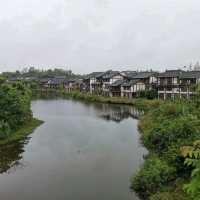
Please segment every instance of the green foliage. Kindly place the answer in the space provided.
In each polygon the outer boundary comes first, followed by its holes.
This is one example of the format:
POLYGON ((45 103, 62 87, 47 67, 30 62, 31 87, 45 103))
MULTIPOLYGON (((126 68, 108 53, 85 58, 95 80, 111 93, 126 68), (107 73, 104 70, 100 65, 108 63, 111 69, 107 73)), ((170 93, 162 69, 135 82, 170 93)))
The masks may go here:
POLYGON ((173 192, 169 191, 171 192, 160 192, 156 194, 151 196, 150 199, 151 200, 190 200, 192 199, 185 194, 186 193, 181 193, 173 192))
POLYGON ((82 75, 77 75, 73 74, 71 70, 66 70, 59 68, 50 69, 46 70, 40 70, 33 67, 29 67, 31 68, 25 68, 21 71, 11 72, 3 72, 2 75, 7 78, 19 77, 22 78, 30 77, 43 78, 58 76, 65 76, 67 78, 80 78, 81 76, 82 75))
POLYGON ((32 113, 30 108, 31 104, 31 93, 24 85, 20 83, 17 83, 12 85, 8 84, 2 84, 0 87, 0 139, 2 139, 6 138, 15 130, 20 126, 22 125, 31 119, 32 119, 32 113))
POLYGON ((145 146, 158 153, 166 153, 166 151, 174 151, 176 155, 177 153, 175 149, 179 149, 181 144, 186 144, 190 143, 195 139, 197 139, 200 135, 200 120, 196 114, 194 114, 194 109, 191 105, 180 102, 175 103, 165 103, 158 108, 151 111, 146 114, 141 120, 139 127, 142 131, 142 138, 145 146))
POLYGON ((169 147, 178 143, 187 143, 189 137, 190 141, 192 141, 200 136, 200 121, 197 117, 190 114, 186 114, 188 115, 181 115, 177 117, 172 121, 171 119, 165 119, 162 123, 158 123, 155 128, 149 130, 148 134, 144 136, 144 143, 152 149, 159 152, 161 151, 165 151, 169 149, 169 147))
POLYGON ((6 78, 2 76, 0 76, 0 85, 1 85, 6 82, 6 78))
POLYGON ((140 91, 139 94, 140 99, 141 98, 152 99, 156 99, 158 97, 158 93, 157 90, 147 90, 143 91, 140 91))
POLYGON ((190 166, 193 168, 191 175, 191 180, 189 184, 186 184, 184 188, 188 194, 190 194, 194 200, 199 200, 200 198, 200 140, 199 140, 195 142, 194 142, 193 146, 186 146, 181 148, 181 150, 182 154, 185 158, 186 156, 185 165, 190 166))
MULTIPOLYGON (((168 177, 173 179, 168 179, 163 183, 158 184, 159 177, 154 179, 152 177, 160 176, 159 166, 161 163, 157 164, 155 163, 151 165, 155 167, 155 169, 149 165, 149 159, 146 160, 144 166, 136 176, 132 183, 133 187, 132 187, 139 195, 143 195, 147 189, 148 194, 151 195, 151 200, 168 199, 172 200, 187 199, 192 199, 182 191, 180 192, 180 196, 176 195, 177 193, 172 190, 172 192, 165 188, 170 187, 166 184, 173 184, 178 178, 182 178, 183 180, 187 180, 193 167, 196 162, 192 158, 188 158, 186 162, 187 165, 184 165, 184 158, 180 154, 180 147, 186 145, 191 145, 195 139, 196 141, 200 136, 200 119, 199 108, 196 107, 195 103, 183 100, 179 100, 174 102, 166 102, 161 104, 156 108, 151 109, 140 119, 139 128, 142 134, 142 140, 144 144, 150 152, 150 159, 152 155, 156 155, 159 160, 163 161, 164 159, 166 166, 175 170, 169 171, 168 177), (144 177, 149 177, 144 180, 143 182, 144 177), (155 184, 155 187, 151 187, 151 186, 155 184), (148 179, 149 183, 147 184, 148 179)), ((199 178, 194 179, 198 173, 200 174, 200 170, 196 170, 193 174, 193 188, 195 184, 198 185, 196 181, 200 181, 200 176, 199 174, 199 178)), ((193 152, 192 157, 197 159, 200 154, 198 154, 193 152)), ((186 186, 188 192, 191 194, 193 192, 192 190, 188 191, 191 185, 186 186)), ((197 199, 200 199, 200 195, 197 199)), ((200 169, 200 162, 199 167, 200 169)))
POLYGON ((192 200, 192 198, 184 192, 183 187, 183 186, 185 183, 184 179, 179 179, 179 178, 174 181, 175 182, 170 182, 169 186, 161 188, 160 191, 155 194, 151 195, 149 199, 152 200, 192 200))
POLYGON ((13 143, 20 140, 25 138, 28 135, 33 132, 34 129, 43 123, 44 122, 34 118, 30 120, 26 123, 18 128, 17 131, 16 131, 7 137, 2 140, 0 140, 0 145, 3 145, 13 143))
POLYGON ((140 196, 147 197, 152 194, 156 192, 159 188, 171 181, 175 178, 175 168, 172 167, 167 164, 167 162, 161 160, 157 157, 154 156, 147 159, 144 165, 141 169, 133 178, 131 182, 131 188, 135 190, 140 196))

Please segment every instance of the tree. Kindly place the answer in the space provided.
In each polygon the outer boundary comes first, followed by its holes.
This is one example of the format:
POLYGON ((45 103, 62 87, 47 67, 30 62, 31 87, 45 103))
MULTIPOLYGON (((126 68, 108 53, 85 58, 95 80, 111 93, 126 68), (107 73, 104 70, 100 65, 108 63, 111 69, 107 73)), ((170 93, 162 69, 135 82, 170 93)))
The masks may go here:
POLYGON ((1 86, 4 82, 5 84, 6 79, 4 78, 6 77, 0 76, 0 84, 1 86))
POLYGON ((27 87, 26 87, 21 83, 16 83, 12 85, 8 84, 4 84, 0 85, 0 139, 8 137, 11 133, 19 127, 27 122, 32 118, 31 105, 31 93, 27 87))

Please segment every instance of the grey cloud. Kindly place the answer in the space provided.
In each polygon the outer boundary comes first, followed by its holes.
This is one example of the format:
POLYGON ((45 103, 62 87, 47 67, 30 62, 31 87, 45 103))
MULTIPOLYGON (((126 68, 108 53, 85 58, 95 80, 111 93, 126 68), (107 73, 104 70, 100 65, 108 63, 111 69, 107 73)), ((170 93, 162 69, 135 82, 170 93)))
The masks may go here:
POLYGON ((65 66, 71 68, 74 72, 85 73, 92 71, 99 71, 111 68, 116 69, 148 69, 152 68, 156 69, 163 69, 167 67, 176 67, 187 65, 200 59, 200 31, 199 27, 200 13, 200 2, 193 0, 189 1, 185 0, 168 0, 164 1, 156 0, 151 1, 147 0, 59 0, 25 0, 5 1, 1 0, 0 15, 0 71, 7 70, 15 70, 24 66, 31 65, 42 66, 65 66))

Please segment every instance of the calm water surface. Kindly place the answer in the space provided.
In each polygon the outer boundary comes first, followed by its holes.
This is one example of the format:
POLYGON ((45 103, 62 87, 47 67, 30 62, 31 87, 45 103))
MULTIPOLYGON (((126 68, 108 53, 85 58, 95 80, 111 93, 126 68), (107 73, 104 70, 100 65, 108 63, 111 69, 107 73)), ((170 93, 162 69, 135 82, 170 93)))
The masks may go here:
POLYGON ((133 118, 138 115, 137 111, 133 108, 124 106, 99 104, 89 104, 77 102, 69 100, 40 100, 32 102, 32 106, 34 116, 45 121, 45 123, 34 131, 29 139, 7 146, 0 148, 0 200, 139 200, 129 189, 131 176, 139 167, 143 161, 143 155, 147 153, 139 141, 139 134, 137 130, 137 120, 133 118))

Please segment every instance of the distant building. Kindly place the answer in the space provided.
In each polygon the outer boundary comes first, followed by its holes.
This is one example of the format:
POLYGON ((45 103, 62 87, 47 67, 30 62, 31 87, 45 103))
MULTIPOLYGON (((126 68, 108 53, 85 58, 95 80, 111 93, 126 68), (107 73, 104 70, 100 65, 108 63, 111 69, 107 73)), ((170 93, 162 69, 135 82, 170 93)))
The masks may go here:
POLYGON ((114 71, 110 70, 106 72, 101 75, 100 79, 102 83, 102 94, 106 96, 117 96, 117 92, 120 97, 120 95, 117 91, 113 93, 113 92, 114 91, 110 92, 110 88, 111 88, 115 85, 113 85, 115 82, 124 80, 124 76, 118 71, 114 71))
POLYGON ((167 70, 167 71, 158 75, 158 81, 157 85, 158 89, 158 97, 165 100, 166 99, 184 98, 188 98, 192 97, 195 93, 195 87, 200 81, 200 71, 193 71, 173 70, 167 70))
POLYGON ((194 71, 200 71, 200 65, 198 61, 194 66, 194 71))

